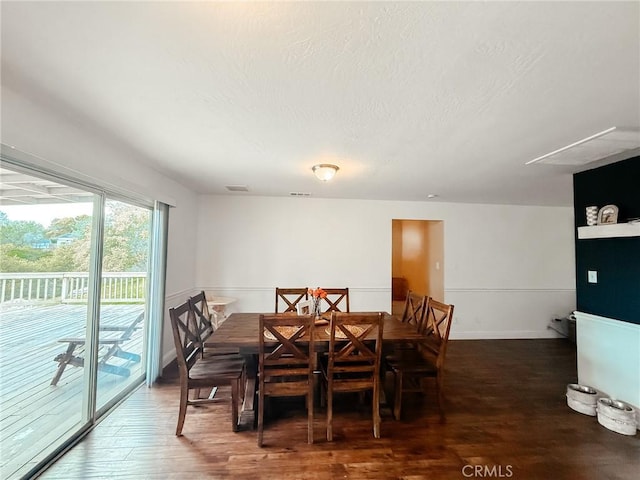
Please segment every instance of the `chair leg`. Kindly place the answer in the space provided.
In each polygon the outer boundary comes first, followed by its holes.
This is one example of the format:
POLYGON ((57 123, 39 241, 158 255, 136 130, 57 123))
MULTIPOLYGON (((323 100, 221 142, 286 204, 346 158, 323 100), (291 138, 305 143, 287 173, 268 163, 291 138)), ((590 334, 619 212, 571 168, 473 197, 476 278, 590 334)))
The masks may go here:
POLYGON ((380 406, 379 379, 374 379, 373 396, 372 402, 373 418, 373 426, 374 438, 379 439, 381 435, 380 432, 381 427, 380 406))
POLYGON ((327 441, 333 441, 332 421, 333 411, 332 413, 333 405, 333 391, 332 386, 330 383, 327 392, 327 441))
POLYGON ((75 342, 70 342, 66 351, 64 355, 59 355, 56 359, 59 363, 58 368, 50 384, 51 385, 56 386, 64 371, 67 365, 73 357, 73 353, 77 345, 75 342))
POLYGON ((445 423, 444 401, 443 386, 443 376, 439 372, 436 376, 436 390, 438 402, 439 411, 440 415, 440 422, 445 423))
POLYGON ((313 388, 311 388, 307 395, 308 422, 308 443, 313 445, 314 441, 313 429, 314 427, 314 403, 313 394, 314 396, 313 388))
POLYGON ((240 387, 239 383, 241 379, 237 379, 231 382, 231 392, 232 414, 232 431, 237 433, 238 429, 238 404, 239 400, 238 399, 240 387))
POLYGON ((247 367, 243 368, 240 380, 239 392, 241 401, 244 402, 245 396, 245 391, 244 386, 246 385, 247 379, 247 373, 246 368, 247 367))
POLYGON ((188 406, 188 400, 189 390, 187 386, 181 386, 180 402, 178 420, 176 431, 176 436, 181 436, 186 414, 187 404, 188 406))
POLYGON ((401 411, 402 398, 403 380, 403 376, 402 371, 394 371, 394 404, 393 408, 395 421, 400 421, 401 411))
POLYGON ((262 447, 263 443, 263 430, 264 412, 264 408, 265 398, 262 385, 259 387, 258 402, 258 406, 257 429, 257 442, 259 447, 262 447))

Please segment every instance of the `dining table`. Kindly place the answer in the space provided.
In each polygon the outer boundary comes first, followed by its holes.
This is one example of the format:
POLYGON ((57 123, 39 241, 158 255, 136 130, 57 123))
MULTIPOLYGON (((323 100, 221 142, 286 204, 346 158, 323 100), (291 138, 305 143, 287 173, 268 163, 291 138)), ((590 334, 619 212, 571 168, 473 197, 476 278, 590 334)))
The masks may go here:
MULTIPOLYGON (((243 426, 253 427, 256 416, 256 409, 257 359, 259 348, 259 317, 261 313, 247 313, 234 312, 205 340, 204 347, 237 349, 245 358, 246 366, 246 376, 243 405, 239 417, 239 423, 243 426)), ((383 346, 391 346, 398 343, 416 342, 423 337, 414 326, 408 323, 403 323, 398 316, 383 312, 384 325, 383 330, 383 346)), ((328 351, 330 337, 329 330, 330 313, 325 313, 322 318, 316 320, 314 336, 314 350, 320 353, 328 351)), ((371 340, 375 339, 375 333, 371 332, 371 340)), ((273 342, 266 340, 264 345, 268 345, 273 342)), ((273 313, 262 313, 264 315, 273 315, 273 313)), ((384 397, 380 400, 385 403, 384 397)))

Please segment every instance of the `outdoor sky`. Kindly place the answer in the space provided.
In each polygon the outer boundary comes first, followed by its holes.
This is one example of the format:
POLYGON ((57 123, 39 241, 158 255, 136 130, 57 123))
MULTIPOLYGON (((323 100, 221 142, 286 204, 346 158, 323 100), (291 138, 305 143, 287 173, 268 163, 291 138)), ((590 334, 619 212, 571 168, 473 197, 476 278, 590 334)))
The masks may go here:
POLYGON ((88 215, 92 215, 93 203, 87 202, 88 203, 52 204, 28 205, 0 205, 0 211, 5 212, 10 220, 15 221, 35 221, 47 228, 53 219, 58 218, 73 217, 84 214, 88 215))

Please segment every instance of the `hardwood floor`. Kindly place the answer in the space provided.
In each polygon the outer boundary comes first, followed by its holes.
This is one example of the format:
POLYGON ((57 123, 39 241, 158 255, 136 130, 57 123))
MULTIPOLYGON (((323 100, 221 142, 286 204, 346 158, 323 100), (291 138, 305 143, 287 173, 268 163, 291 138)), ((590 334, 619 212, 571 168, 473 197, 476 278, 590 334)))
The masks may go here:
POLYGON ((336 402, 334 417, 334 442, 325 441, 324 411, 317 409, 315 427, 315 445, 306 444, 306 414, 302 408, 278 411, 265 427, 265 448, 257 448, 255 431, 232 432, 229 423, 229 389, 220 390, 221 403, 190 410, 187 415, 182 438, 174 437, 179 391, 175 378, 151 389, 142 387, 96 428, 89 436, 42 475, 42 479, 180 479, 184 478, 301 479, 453 479, 478 478, 551 479, 637 479, 640 471, 640 434, 632 437, 617 434, 600 426, 595 418, 576 413, 567 407, 565 393, 567 383, 576 382, 575 347, 565 340, 492 340, 488 341, 451 341, 448 353, 445 384, 447 422, 440 425, 435 396, 407 395, 403 410, 404 420, 395 422, 388 411, 383 417, 381 440, 373 439, 370 411, 364 405, 361 410, 351 398, 336 402))

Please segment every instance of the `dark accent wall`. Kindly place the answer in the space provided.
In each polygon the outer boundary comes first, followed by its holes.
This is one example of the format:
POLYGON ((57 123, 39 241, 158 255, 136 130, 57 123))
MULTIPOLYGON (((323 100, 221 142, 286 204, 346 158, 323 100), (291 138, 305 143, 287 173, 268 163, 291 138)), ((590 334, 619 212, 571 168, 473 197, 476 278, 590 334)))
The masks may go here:
MULTIPOLYGON (((589 239, 578 240, 576 227, 576 275, 577 309, 583 312, 633 323, 640 324, 640 237, 589 239), (587 270, 597 270, 598 284, 587 283, 587 270)), ((619 208, 618 223, 625 223, 629 218, 640 217, 640 156, 576 174, 573 178, 574 190, 575 227, 586 226, 585 207, 595 205, 601 207, 612 203, 619 208)))

